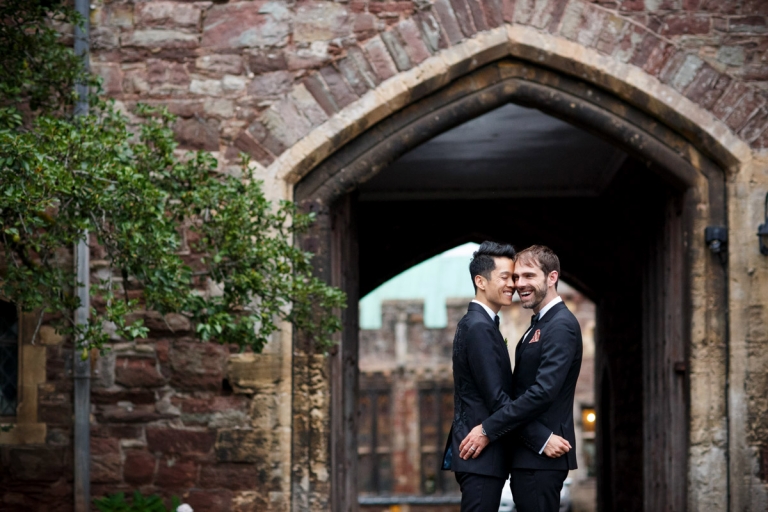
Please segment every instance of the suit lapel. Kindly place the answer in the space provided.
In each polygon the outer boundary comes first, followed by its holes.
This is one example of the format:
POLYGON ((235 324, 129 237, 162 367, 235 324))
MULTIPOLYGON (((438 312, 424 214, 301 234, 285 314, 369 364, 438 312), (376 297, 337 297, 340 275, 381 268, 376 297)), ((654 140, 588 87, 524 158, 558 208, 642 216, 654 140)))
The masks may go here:
MULTIPOLYGON (((528 334, 531 339, 535 334, 535 330, 544 330, 547 324, 554 316, 558 311, 566 307, 563 302, 559 302, 559 303, 555 305, 545 314, 543 318, 536 323, 528 334)), ((523 343, 520 352, 520 356, 524 352, 527 347, 531 344, 529 338, 529 342, 523 343)), ((516 365, 518 358, 516 355, 516 365)))

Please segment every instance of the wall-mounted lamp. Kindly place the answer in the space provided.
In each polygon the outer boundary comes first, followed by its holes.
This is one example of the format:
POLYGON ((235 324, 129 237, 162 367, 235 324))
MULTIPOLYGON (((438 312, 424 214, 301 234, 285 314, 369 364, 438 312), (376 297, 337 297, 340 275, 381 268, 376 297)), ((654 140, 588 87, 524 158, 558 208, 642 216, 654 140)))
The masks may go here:
POLYGON ((764 214, 765 222, 759 226, 757 234, 759 239, 759 246, 760 252, 764 255, 768 256, 768 192, 766 195, 764 207, 764 214))
POLYGON ((727 235, 727 228, 720 226, 707 226, 705 229, 705 241, 711 252, 717 254, 724 253, 728 238, 727 235))

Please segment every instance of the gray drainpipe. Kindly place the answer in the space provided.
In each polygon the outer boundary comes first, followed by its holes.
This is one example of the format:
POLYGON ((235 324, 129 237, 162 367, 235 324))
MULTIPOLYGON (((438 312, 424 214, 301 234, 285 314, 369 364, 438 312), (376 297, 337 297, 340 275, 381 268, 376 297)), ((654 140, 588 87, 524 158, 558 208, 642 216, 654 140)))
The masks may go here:
MULTIPOLYGON (((91 382, 90 357, 83 360, 80 351, 75 348, 73 355, 74 381, 74 496, 75 512, 86 512, 90 510, 90 387, 91 382)), ((75 319, 78 324, 87 324, 90 309, 89 292, 89 249, 87 243, 88 232, 83 232, 83 238, 77 243, 75 261, 78 286, 76 291, 81 304, 75 313, 75 319)), ((83 17, 83 27, 76 26, 74 47, 76 55, 80 55, 87 70, 89 67, 89 26, 90 0, 75 0, 75 9, 83 17)), ((76 88, 78 99, 75 109, 75 115, 86 115, 88 111, 88 86, 84 83, 77 83, 76 88)))

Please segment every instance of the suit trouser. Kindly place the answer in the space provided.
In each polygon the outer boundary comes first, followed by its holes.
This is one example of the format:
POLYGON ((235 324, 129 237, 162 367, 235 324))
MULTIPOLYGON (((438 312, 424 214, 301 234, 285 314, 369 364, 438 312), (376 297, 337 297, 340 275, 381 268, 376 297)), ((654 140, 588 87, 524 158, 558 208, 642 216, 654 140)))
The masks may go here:
POLYGON ((510 479, 512 492, 517 512, 559 512, 560 494, 564 482, 568 474, 568 470, 544 470, 512 469, 510 479))
POLYGON ((460 472, 455 472, 456 479, 459 484, 462 496, 461 501, 461 512, 497 512, 500 504, 502 491, 506 480, 503 478, 477 474, 460 472))

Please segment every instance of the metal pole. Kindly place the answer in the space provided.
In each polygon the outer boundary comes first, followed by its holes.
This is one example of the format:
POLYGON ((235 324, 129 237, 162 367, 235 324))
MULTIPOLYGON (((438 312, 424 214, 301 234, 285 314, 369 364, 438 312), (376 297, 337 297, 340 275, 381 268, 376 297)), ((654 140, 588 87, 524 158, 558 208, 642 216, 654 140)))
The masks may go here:
MULTIPOLYGON (((86 512, 90 510, 90 380, 91 376, 90 357, 82 358, 76 344, 73 355, 74 381, 74 500, 76 512, 86 512)), ((77 295, 81 305, 75 312, 76 324, 87 324, 90 309, 89 292, 89 249, 87 244, 88 232, 86 231, 76 247, 76 255, 77 295)), ((75 40, 74 47, 76 54, 82 58, 85 69, 89 69, 89 24, 90 4, 89 0, 75 0, 75 9, 83 17, 83 26, 75 26, 75 40)), ((88 115, 88 84, 80 82, 75 85, 78 99, 75 109, 75 115, 88 115)))

